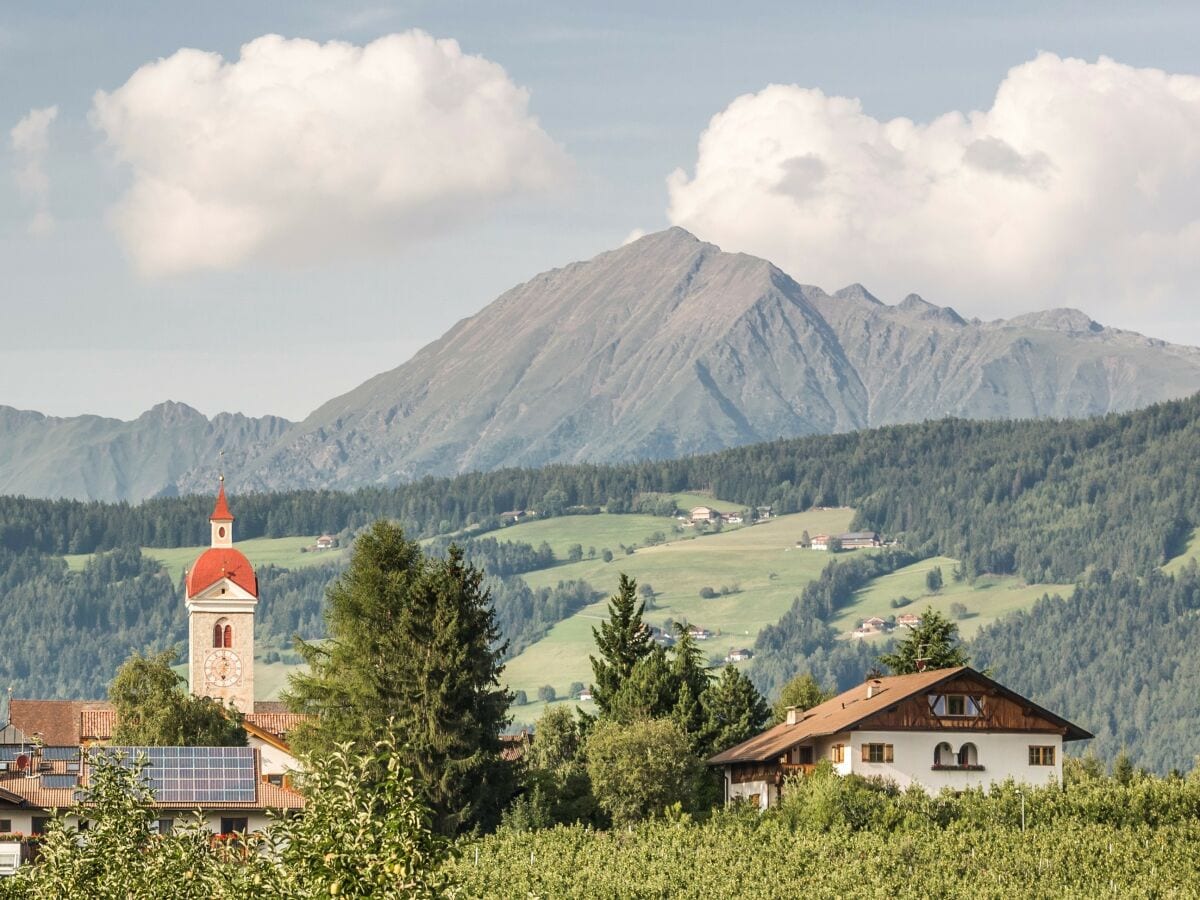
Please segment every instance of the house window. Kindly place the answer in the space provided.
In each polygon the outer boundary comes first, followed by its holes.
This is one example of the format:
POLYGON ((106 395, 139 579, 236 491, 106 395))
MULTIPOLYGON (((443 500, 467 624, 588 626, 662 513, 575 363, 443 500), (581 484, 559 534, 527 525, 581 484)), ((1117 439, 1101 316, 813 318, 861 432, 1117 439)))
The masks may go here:
POLYGON ((892 763, 894 758, 892 744, 877 743, 867 743, 862 745, 862 761, 872 763, 892 763))
POLYGON ((966 715, 966 698, 961 695, 947 695, 946 714, 949 716, 962 716, 966 715))
POLYGON ((222 622, 218 621, 214 626, 213 639, 212 647, 217 648, 222 646, 223 627, 222 622))
POLYGON ((834 744, 831 749, 831 761, 836 764, 844 763, 845 759, 845 745, 841 744, 834 744))
POLYGON ((238 833, 246 833, 248 830, 248 819, 245 817, 221 817, 221 835, 228 835, 238 833))
POLYGON ((1053 746, 1029 746, 1029 765, 1034 766, 1055 766, 1055 751, 1057 749, 1053 746))
POLYGON ((282 787, 284 782, 284 778, 283 774, 269 774, 265 777, 268 783, 277 786, 282 787))
POLYGON ((12 832, 12 819, 0 819, 0 833, 4 833, 7 834, 12 832))
POLYGON ((944 695, 930 695, 929 699, 932 712, 936 717, 976 717, 982 715, 982 699, 962 694, 948 694, 944 695))
POLYGON ((157 833, 161 835, 167 835, 172 833, 174 828, 174 818, 161 818, 157 820, 157 833))
POLYGON ((36 834, 43 834, 45 833, 50 821, 50 817, 40 816, 33 816, 31 823, 31 833, 36 834))
POLYGON ((224 628, 223 639, 225 648, 232 648, 232 630, 231 625, 226 624, 224 628))

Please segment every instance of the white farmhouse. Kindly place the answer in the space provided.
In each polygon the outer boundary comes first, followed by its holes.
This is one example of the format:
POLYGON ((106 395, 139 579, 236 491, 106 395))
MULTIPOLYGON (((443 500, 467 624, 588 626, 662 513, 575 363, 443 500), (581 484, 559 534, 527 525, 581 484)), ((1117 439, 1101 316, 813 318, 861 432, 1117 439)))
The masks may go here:
POLYGON ((819 760, 829 760, 838 773, 884 778, 903 788, 915 784, 934 794, 945 788, 987 787, 1007 779, 1037 785, 1061 783, 1063 742, 1090 739, 1093 735, 967 666, 873 679, 807 711, 789 710, 786 721, 707 760, 709 765, 723 770, 726 802, 741 799, 763 807, 775 804, 788 775, 810 772, 819 760))

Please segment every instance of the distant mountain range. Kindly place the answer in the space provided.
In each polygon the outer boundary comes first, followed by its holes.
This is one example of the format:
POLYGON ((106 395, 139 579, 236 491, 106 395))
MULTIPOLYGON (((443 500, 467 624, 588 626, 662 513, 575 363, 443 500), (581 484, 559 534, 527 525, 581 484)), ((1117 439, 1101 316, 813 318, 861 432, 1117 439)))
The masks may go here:
POLYGON ((914 294, 890 307, 856 284, 832 294, 801 284, 764 259, 723 252, 676 227, 579 263, 546 272, 511 290, 397 367, 326 403, 300 423, 223 413, 211 420, 183 404, 163 403, 130 423, 90 416, 63 419, 0 407, 0 493, 116 500, 209 490, 220 450, 231 482, 241 489, 348 488, 465 471, 564 462, 667 458, 765 440, 953 416, 972 418, 1080 417, 1134 408, 1200 391, 1200 351, 1100 325, 1078 310, 1059 309, 991 322, 969 321, 914 294))

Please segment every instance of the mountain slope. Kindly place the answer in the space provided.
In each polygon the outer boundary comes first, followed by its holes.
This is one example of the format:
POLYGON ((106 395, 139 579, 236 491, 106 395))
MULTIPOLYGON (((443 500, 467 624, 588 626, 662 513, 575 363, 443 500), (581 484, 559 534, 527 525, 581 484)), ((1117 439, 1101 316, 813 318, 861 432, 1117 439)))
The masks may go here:
POLYGON ((342 486, 513 465, 676 456, 781 436, 841 431, 863 426, 867 395, 834 335, 794 281, 768 262, 741 254, 729 254, 673 228, 586 262, 547 272, 514 289, 397 368, 322 406, 252 467, 251 481, 264 487, 315 483, 342 486))
POLYGON ((240 414, 221 413, 211 420, 185 404, 169 402, 157 405, 132 422, 94 416, 59 418, 0 406, 0 494, 83 498, 99 500, 138 500, 153 496, 211 490, 213 477, 222 466, 232 471, 245 467, 246 460, 292 427, 289 421, 276 417, 249 418, 240 414))
POLYGON ((832 294, 797 282, 764 259, 725 252, 674 227, 585 261, 546 272, 511 290, 397 367, 326 403, 301 423, 226 415, 210 420, 180 404, 165 404, 128 423, 90 416, 60 420, 0 407, 0 492, 129 500, 207 488, 225 449, 224 468, 242 488, 356 487, 473 470, 567 462, 668 458, 772 439, 953 416, 976 419, 1070 417, 1125 411, 1200 391, 1200 351, 1099 325, 1077 310, 1057 309, 991 322, 971 321, 913 295, 890 307, 856 284, 832 294))

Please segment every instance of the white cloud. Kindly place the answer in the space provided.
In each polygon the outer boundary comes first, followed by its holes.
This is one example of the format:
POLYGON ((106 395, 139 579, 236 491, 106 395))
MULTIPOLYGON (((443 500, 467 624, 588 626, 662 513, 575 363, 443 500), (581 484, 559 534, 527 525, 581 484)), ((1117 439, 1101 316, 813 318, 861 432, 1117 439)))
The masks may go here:
POLYGON ((635 228, 629 232, 622 242, 622 246, 627 245, 645 236, 647 233, 643 228, 635 228))
POLYGON ((10 130, 11 144, 18 160, 14 175, 15 181, 22 194, 30 200, 34 209, 27 229, 31 234, 44 235, 53 229, 54 221, 48 207, 49 179, 44 167, 45 157, 49 149, 49 127, 58 115, 57 105, 32 110, 10 130))
POLYGON ((117 91, 96 94, 91 118, 118 159, 132 167, 133 183, 113 212, 113 221, 133 261, 147 274, 168 274, 203 268, 230 268, 255 258, 287 263, 414 241, 476 216, 507 196, 548 189, 558 184, 568 169, 568 159, 528 112, 528 94, 512 82, 498 64, 462 52, 457 43, 412 31, 386 36, 361 47, 342 42, 319 43, 267 35, 242 46, 239 60, 229 63, 214 53, 185 49, 140 68, 117 91))
POLYGON ((950 112, 924 125, 902 118, 882 122, 864 113, 858 101, 795 86, 774 85, 734 100, 702 133, 694 176, 678 170, 668 178, 670 220, 724 246, 768 257, 799 279, 835 288, 857 280, 894 302, 910 290, 985 318, 1040 307, 1078 305, 1102 320, 1164 330, 1182 322, 1200 342, 1191 305, 1200 285, 1200 78, 1126 66, 1102 57, 1095 64, 1045 53, 1007 73, 988 111, 950 112))

